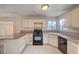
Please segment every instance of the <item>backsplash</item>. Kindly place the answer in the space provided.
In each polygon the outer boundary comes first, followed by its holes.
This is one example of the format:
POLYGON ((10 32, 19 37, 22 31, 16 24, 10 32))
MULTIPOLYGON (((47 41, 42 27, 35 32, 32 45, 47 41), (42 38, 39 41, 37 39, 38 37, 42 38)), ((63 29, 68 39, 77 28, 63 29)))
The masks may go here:
POLYGON ((64 28, 63 32, 64 31, 74 33, 79 34, 79 29, 77 28, 64 28))
POLYGON ((57 31, 60 33, 66 34, 77 37, 79 38, 79 29, 77 28, 61 28, 63 29, 57 31))

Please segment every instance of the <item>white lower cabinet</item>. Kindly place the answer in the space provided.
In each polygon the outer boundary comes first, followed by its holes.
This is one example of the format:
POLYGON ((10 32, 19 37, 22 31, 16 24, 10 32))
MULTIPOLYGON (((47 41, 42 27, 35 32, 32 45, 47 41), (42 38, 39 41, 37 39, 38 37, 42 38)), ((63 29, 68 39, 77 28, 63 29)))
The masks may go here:
POLYGON ((33 42, 33 34, 29 33, 27 36, 27 44, 32 44, 33 42))
POLYGON ((45 33, 44 32, 43 39, 43 44, 48 44, 48 35, 45 33))
POLYGON ((21 38, 20 37, 19 46, 19 52, 20 54, 25 47, 27 45, 26 36, 25 36, 21 38))
POLYGON ((67 53, 70 54, 78 54, 78 44, 73 43, 72 41, 68 41, 67 44, 67 53))
POLYGON ((49 44, 57 48, 58 48, 58 40, 57 35, 53 34, 48 34, 48 40, 49 44))
POLYGON ((4 54, 18 54, 22 52, 24 48, 27 44, 26 39, 27 41, 26 36, 24 36, 22 37, 17 39, 5 40, 4 41, 4 54))

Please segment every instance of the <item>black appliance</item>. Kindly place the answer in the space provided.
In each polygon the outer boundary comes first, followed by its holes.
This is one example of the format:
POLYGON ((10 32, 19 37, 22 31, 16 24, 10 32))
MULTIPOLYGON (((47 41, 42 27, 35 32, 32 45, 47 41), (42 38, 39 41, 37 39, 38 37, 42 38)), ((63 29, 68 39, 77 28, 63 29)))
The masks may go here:
POLYGON ((33 45, 43 45, 43 33, 41 29, 35 29, 33 33, 33 45))
POLYGON ((67 39, 64 38, 60 36, 58 36, 58 48, 62 53, 67 54, 67 39))

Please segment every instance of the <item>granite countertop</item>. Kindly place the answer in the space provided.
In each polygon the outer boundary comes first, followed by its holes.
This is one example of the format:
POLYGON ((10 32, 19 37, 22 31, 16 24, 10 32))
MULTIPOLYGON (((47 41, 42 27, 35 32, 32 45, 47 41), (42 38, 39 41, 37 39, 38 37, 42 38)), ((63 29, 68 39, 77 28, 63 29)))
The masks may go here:
MULTIPOLYGON (((34 32, 30 30, 28 31, 24 30, 19 33, 15 33, 11 38, 9 35, 9 38, 4 38, 0 39, 1 40, 8 40, 17 39, 29 33, 33 33, 34 32)), ((45 33, 54 32, 55 33, 57 31, 53 31, 51 30, 49 31, 42 31, 45 33)))
MULTIPOLYGON (((67 32, 63 33, 58 33, 58 34, 54 32, 54 33, 67 39, 77 44, 79 44, 79 36, 77 34, 69 33, 65 33, 67 32)), ((33 31, 31 32, 32 31, 28 32, 30 31, 22 31, 22 32, 14 35, 15 40, 16 39, 25 35, 29 33, 33 33, 33 31)), ((47 32, 52 32, 50 31, 44 31, 47 32)))
POLYGON ((21 37, 29 33, 34 33, 31 31, 22 31, 19 33, 14 34, 13 39, 16 39, 21 37))
POLYGON ((79 44, 79 36, 75 34, 69 33, 58 33, 57 35, 67 39, 68 40, 69 40, 76 44, 79 44))
POLYGON ((13 39, 16 39, 21 37, 27 34, 26 32, 19 32, 21 33, 17 33, 13 35, 13 39))
POLYGON ((10 40, 17 39, 29 33, 33 33, 32 32, 22 31, 20 33, 16 33, 12 36, 14 37, 8 38, 4 38, 0 39, 1 40, 10 40))
MULTIPOLYGON (((71 33, 65 33, 67 32, 63 33, 60 32, 58 34, 56 31, 52 32, 57 34, 56 35, 63 37, 77 44, 79 44, 79 35, 71 33)), ((8 40, 17 39, 29 33, 33 33, 33 31, 22 31, 19 33, 17 33, 13 35, 13 38, 6 38, 0 39, 1 40, 8 40)), ((50 32, 51 34, 51 31, 45 31, 43 32, 49 33, 50 32)))

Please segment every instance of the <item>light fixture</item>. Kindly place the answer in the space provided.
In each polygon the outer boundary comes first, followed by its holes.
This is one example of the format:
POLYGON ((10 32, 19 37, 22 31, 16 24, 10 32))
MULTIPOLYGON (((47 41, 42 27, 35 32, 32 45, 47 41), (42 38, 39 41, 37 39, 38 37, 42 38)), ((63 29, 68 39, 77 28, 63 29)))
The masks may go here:
POLYGON ((47 10, 48 10, 49 5, 47 4, 45 4, 41 6, 42 10, 46 11, 47 10))

